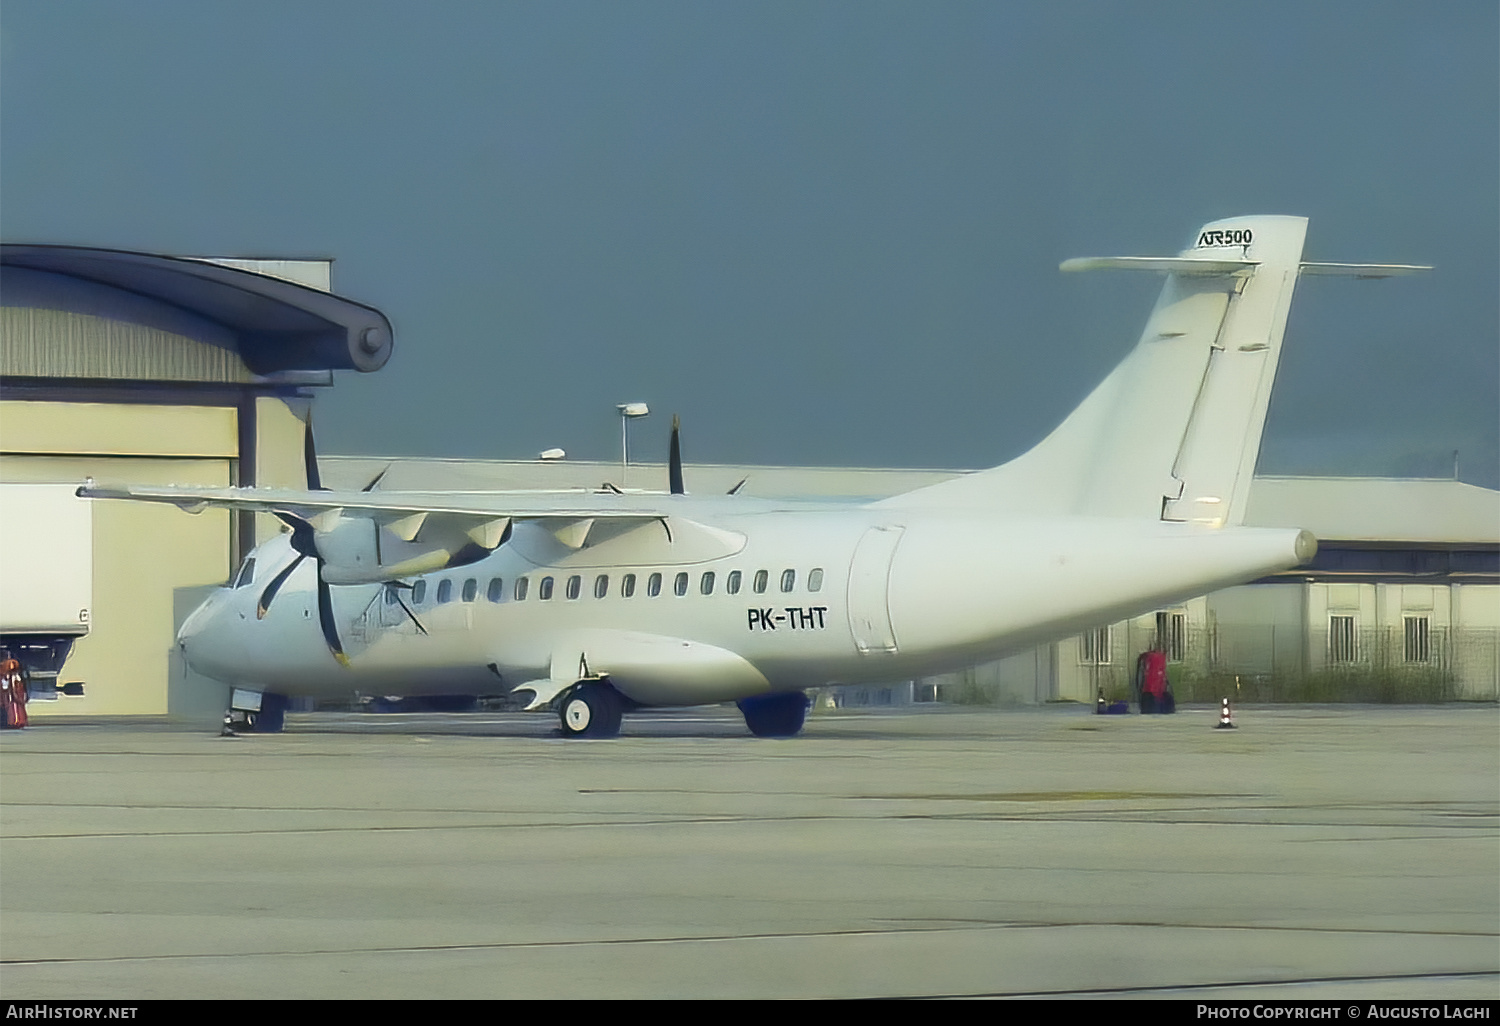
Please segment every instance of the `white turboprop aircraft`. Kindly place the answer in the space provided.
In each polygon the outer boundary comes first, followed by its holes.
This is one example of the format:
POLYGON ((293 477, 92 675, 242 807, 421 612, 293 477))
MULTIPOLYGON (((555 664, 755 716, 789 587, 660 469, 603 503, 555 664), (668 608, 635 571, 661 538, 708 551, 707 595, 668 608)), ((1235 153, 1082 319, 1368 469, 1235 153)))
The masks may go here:
POLYGON ((186 620, 177 640, 193 669, 232 686, 238 708, 262 709, 262 726, 278 725, 285 695, 523 693, 532 709, 556 708, 567 737, 614 737, 630 708, 737 702, 753 734, 786 737, 800 732, 812 686, 914 678, 952 670, 1297 565, 1313 556, 1317 542, 1306 532, 1241 527, 1294 285, 1302 273, 1382 277, 1425 269, 1407 266, 1303 263, 1305 218, 1255 215, 1209 223, 1179 256, 1067 260, 1062 269, 1133 268, 1166 273, 1166 283, 1137 346, 1061 425, 1030 451, 1001 466, 860 506, 685 495, 674 428, 670 494, 425 493, 321 490, 309 441, 308 490, 83 486, 81 496, 272 512, 291 530, 253 550, 235 576, 186 620))

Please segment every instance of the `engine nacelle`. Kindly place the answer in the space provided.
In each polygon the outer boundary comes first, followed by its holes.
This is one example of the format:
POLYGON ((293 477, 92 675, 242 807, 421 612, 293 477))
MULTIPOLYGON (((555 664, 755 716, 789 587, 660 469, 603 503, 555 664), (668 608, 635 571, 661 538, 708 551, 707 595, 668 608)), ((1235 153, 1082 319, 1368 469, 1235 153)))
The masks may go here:
POLYGON ((462 522, 445 522, 439 517, 424 518, 415 525, 402 521, 381 526, 371 517, 346 517, 341 515, 313 520, 313 542, 322 565, 323 580, 333 585, 379 583, 467 565, 483 559, 510 536, 509 519, 487 521, 475 526, 462 522))

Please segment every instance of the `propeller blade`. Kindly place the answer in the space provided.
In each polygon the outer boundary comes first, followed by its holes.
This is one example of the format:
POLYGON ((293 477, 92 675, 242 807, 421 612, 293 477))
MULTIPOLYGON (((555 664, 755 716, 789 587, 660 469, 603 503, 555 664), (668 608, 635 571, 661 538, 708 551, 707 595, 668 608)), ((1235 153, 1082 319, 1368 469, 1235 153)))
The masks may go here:
POLYGON ((748 477, 744 477, 727 492, 728 495, 736 495, 748 480, 748 477))
POLYGON ((266 615, 272 601, 284 583, 303 561, 307 557, 299 553, 296 558, 284 568, 271 580, 263 591, 258 601, 256 611, 257 619, 263 619, 266 615))
POLYGON ((327 490, 322 486, 319 471, 312 422, 312 412, 309 408, 304 433, 304 463, 307 489, 311 491, 327 490))
POLYGON ((315 530, 310 522, 292 514, 281 511, 273 511, 275 516, 289 526, 292 530, 290 542, 293 549, 304 556, 318 557, 315 541, 315 530))
POLYGON ((676 495, 685 494, 680 443, 680 427, 678 415, 674 414, 670 438, 669 455, 669 489, 671 494, 676 495))
POLYGON ((411 620, 419 632, 424 636, 430 634, 425 627, 400 595, 400 589, 412 587, 399 582, 388 582, 387 587, 391 589, 392 595, 411 620))
POLYGON ((336 660, 345 667, 350 666, 350 661, 341 644, 334 619, 329 586, 322 576, 320 560, 318 567, 317 595, 319 619, 325 641, 336 660))

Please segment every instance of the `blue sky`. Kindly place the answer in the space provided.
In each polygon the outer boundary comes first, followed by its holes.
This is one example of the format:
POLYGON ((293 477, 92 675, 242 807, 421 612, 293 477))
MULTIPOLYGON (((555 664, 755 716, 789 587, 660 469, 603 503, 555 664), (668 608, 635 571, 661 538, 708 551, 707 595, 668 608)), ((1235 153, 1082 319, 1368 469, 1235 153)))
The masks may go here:
POLYGON ((1250 212, 1309 216, 1307 259, 1434 263, 1431 276, 1380 282, 1306 280, 1298 291, 1262 454, 1261 472, 1449 474, 1456 448, 1465 480, 1500 486, 1500 208, 1500 22, 1494 2, 1026 3, 298 2, 136 3, 6 0, 0 15, 0 232, 6 240, 106 246, 176 254, 334 257, 336 290, 384 309, 396 328, 396 356, 376 375, 345 375, 319 401, 319 440, 325 452, 528 458, 547 446, 604 459, 618 452, 617 402, 646 400, 654 414, 631 434, 639 457, 662 456, 671 412, 683 414, 689 461, 972 467, 1002 462, 1046 433, 1134 344, 1159 284, 1148 275, 1059 275, 1057 262, 1072 255, 1176 253, 1203 221, 1250 212))

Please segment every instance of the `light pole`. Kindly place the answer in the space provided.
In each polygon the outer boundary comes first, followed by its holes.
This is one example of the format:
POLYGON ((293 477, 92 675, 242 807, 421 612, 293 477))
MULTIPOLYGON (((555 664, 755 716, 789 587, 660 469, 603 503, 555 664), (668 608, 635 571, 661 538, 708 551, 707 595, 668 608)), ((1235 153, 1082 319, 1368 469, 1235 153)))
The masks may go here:
POLYGON ((622 433, 622 469, 621 488, 625 487, 628 474, 628 424, 631 419, 648 416, 649 412, 647 404, 639 402, 618 404, 617 409, 621 415, 622 433))

